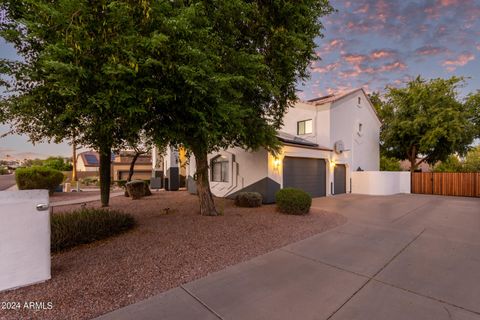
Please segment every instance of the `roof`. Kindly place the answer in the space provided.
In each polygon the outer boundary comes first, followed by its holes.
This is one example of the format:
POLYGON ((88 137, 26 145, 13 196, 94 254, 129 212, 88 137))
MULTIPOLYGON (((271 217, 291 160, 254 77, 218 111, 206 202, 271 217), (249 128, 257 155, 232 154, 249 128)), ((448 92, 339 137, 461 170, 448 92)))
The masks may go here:
POLYGON ((331 103, 339 100, 345 97, 358 91, 363 91, 363 89, 362 88, 358 88, 353 90, 338 94, 332 94, 313 99, 306 101, 312 103, 316 105, 321 105, 327 103, 331 103))
POLYGON ((289 145, 306 147, 323 150, 330 151, 332 151, 332 149, 320 146, 317 144, 307 140, 294 135, 290 134, 280 131, 278 131, 277 134, 277 138, 282 142, 285 144, 289 145))
POLYGON ((97 152, 93 151, 86 151, 81 153, 77 156, 80 157, 82 159, 85 166, 95 167, 99 167, 99 155, 97 152))
POLYGON ((368 95, 363 88, 358 88, 342 93, 328 95, 313 99, 307 101, 307 103, 310 103, 316 106, 321 105, 328 103, 333 103, 350 95, 357 92, 362 91, 366 98, 379 124, 380 123, 381 125, 381 121, 379 117, 375 108, 371 102, 368 95))

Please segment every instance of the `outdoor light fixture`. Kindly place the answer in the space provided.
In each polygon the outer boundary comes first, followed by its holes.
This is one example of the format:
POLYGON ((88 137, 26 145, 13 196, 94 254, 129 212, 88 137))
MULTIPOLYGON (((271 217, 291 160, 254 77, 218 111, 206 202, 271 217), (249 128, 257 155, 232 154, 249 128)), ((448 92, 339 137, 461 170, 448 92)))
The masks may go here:
POLYGON ((335 167, 336 165, 336 164, 335 160, 332 159, 331 161, 330 159, 330 163, 331 167, 335 167))
POLYGON ((279 168, 280 166, 280 159, 276 158, 275 158, 273 162, 275 168, 279 168))

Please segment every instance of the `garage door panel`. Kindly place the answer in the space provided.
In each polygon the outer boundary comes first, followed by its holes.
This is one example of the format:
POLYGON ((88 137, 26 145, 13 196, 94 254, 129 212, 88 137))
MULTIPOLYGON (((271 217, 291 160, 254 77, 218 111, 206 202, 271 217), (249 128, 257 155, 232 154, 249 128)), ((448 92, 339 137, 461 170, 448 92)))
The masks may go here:
POLYGON ((291 157, 284 157, 283 174, 283 187, 290 187, 302 189, 314 197, 322 196, 326 196, 326 163, 324 159, 301 158, 291 157))

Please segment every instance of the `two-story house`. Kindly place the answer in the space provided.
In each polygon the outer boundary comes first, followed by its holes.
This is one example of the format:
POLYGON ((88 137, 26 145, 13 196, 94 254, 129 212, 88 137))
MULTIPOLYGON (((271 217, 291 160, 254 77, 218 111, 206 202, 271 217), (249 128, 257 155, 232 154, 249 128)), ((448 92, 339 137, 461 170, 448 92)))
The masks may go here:
MULTIPOLYGON (((379 170, 379 133, 381 124, 372 105, 363 89, 357 89, 344 94, 331 95, 307 101, 297 102, 284 117, 284 125, 277 137, 283 142, 282 152, 276 156, 264 150, 249 152, 239 148, 231 148, 209 155, 210 164, 209 168, 210 184, 213 194, 220 197, 234 197, 239 191, 257 191, 263 195, 265 203, 273 203, 275 192, 282 188, 291 187, 303 189, 314 197, 324 196, 351 192, 350 172, 358 170, 375 171, 379 170)), ((196 169, 194 159, 190 159, 186 172, 187 178, 187 189, 192 193, 196 192, 193 178, 196 169)))

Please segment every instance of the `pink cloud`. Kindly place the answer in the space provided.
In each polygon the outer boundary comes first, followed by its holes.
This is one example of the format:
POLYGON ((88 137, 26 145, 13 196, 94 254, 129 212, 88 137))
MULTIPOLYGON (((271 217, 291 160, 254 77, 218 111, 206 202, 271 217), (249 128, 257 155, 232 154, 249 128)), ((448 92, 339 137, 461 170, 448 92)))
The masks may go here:
POLYGON ((380 72, 385 72, 402 70, 406 69, 406 65, 402 62, 398 60, 381 66, 377 69, 379 73, 380 72))
POLYGON ((340 64, 341 63, 335 62, 337 63, 331 63, 324 66, 320 66, 312 68, 312 72, 317 73, 325 73, 330 72, 337 68, 340 64))
POLYGON ((443 7, 449 6, 456 5, 460 3, 460 1, 458 0, 440 0, 439 3, 440 6, 445 6, 443 7))
POLYGON ((339 50, 343 48, 345 45, 345 40, 340 38, 336 38, 329 41, 329 42, 322 46, 322 48, 318 51, 316 53, 317 56, 319 57, 323 55, 327 54, 335 50, 339 50))
POLYGON ((480 51, 480 45, 479 43, 476 47, 477 50, 480 51))
POLYGON ((451 72, 455 70, 458 67, 466 65, 469 62, 475 59, 475 57, 472 53, 466 52, 464 52, 456 57, 455 59, 449 59, 445 60, 442 64, 442 65, 447 68, 445 69, 451 72))
POLYGON ((394 57, 396 54, 396 52, 392 50, 381 49, 379 50, 375 50, 371 52, 370 56, 370 60, 387 59, 394 57))
POLYGON ((440 54, 448 52, 448 49, 444 47, 436 47, 429 45, 418 48, 418 49, 415 50, 415 54, 423 56, 431 56, 440 54))
POLYGON ((345 54, 343 57, 347 62, 353 64, 353 65, 357 65, 362 63, 369 59, 368 58, 366 55, 356 54, 345 54))

